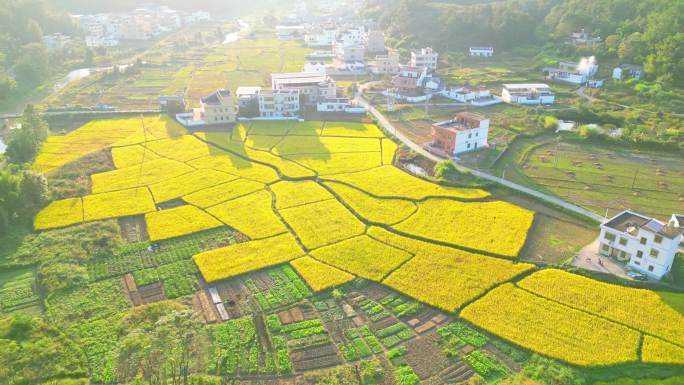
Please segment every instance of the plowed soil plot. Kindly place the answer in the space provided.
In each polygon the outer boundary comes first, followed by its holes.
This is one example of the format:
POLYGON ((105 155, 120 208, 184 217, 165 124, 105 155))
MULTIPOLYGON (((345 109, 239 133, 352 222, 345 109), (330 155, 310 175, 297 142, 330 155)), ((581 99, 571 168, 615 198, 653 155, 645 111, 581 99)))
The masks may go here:
POLYGON ((251 313, 251 308, 249 304, 250 300, 248 289, 238 280, 231 280, 222 283, 216 286, 220 296, 224 300, 225 308, 231 319, 238 318, 243 315, 251 313))
POLYGON ((421 380, 428 378, 437 374, 449 366, 450 362, 446 356, 441 350, 437 344, 438 335, 434 334, 430 334, 417 339, 413 339, 406 344, 407 350, 406 360, 421 380))
POLYGON ((148 238, 145 221, 143 216, 137 216, 124 218, 119 219, 119 223, 121 230, 122 237, 128 242, 131 243, 139 242, 147 240, 148 238))
MULTIPOLYGON (((336 353, 336 348, 332 345, 326 345, 321 347, 311 348, 317 352, 318 356, 300 361, 295 361, 293 358, 293 367, 298 372, 334 366, 342 364, 341 360, 336 353), (318 350, 328 346, 327 351, 321 350, 319 354, 318 350), (320 355, 323 353, 328 353, 328 355, 320 355), (332 348, 332 354, 330 354, 330 348, 332 348)), ((310 353, 305 353, 303 354, 307 355, 310 353)))
POLYGON ((297 362, 304 361, 337 354, 337 350, 334 345, 331 344, 295 351, 291 353, 291 358, 293 362, 297 362))
POLYGON ((148 304, 150 303, 157 302, 167 299, 164 291, 164 287, 162 282, 156 282, 151 284, 143 286, 138 286, 138 291, 141 297, 144 304, 148 304))

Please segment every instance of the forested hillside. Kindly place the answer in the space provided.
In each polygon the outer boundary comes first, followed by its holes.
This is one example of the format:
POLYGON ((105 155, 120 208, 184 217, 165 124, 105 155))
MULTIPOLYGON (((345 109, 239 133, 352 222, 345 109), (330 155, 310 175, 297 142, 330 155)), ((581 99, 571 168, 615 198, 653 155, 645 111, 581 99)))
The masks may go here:
POLYGON ((72 34, 76 32, 68 14, 51 7, 41 0, 9 0, 0 2, 0 101, 16 88, 27 88, 37 85, 49 75, 51 70, 51 64, 61 59, 57 57, 51 58, 42 41, 42 36, 49 33, 60 32, 72 34))
POLYGON ((416 0, 368 0, 364 11, 367 15, 377 17, 381 26, 392 34, 400 46, 430 45, 443 50, 461 50, 474 45, 492 45, 500 52, 528 45, 542 45, 550 41, 561 41, 569 34, 584 28, 589 32, 602 37, 604 42, 592 52, 599 56, 614 56, 625 62, 643 64, 650 78, 684 84, 684 2, 676 0, 508 0, 495 2, 491 1, 451 0, 438 1, 416 0))

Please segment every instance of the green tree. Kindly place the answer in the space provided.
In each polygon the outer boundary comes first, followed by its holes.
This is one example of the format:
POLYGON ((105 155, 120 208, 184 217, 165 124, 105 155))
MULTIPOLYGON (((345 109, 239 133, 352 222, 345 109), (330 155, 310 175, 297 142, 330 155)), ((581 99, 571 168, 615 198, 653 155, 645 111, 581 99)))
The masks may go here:
POLYGON ((48 184, 46 179, 42 174, 29 170, 25 170, 22 175, 20 184, 21 200, 22 200, 20 209, 24 216, 28 217, 36 214, 45 204, 48 193, 48 184))

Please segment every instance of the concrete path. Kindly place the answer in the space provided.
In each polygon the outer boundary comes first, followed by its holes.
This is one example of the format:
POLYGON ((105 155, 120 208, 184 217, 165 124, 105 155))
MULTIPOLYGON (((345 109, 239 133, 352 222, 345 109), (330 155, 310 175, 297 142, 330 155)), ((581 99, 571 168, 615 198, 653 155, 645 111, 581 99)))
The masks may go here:
POLYGON ((631 279, 626 274, 626 270, 625 266, 610 258, 599 255, 599 240, 598 238, 579 251, 575 257, 572 263, 573 266, 596 272, 611 274, 622 278, 631 279))
MULTIPOLYGON (((558 198, 535 190, 501 178, 484 172, 460 165, 454 160, 452 160, 456 168, 462 171, 469 172, 476 176, 505 186, 532 196, 561 207, 599 222, 604 222, 603 217, 586 209, 558 198)), ((427 151, 420 145, 413 142, 407 137, 397 130, 395 126, 381 113, 366 100, 362 95, 363 87, 359 87, 360 91, 355 98, 358 103, 369 111, 387 131, 391 133, 395 136, 403 143, 409 147, 414 151, 436 162, 442 161, 446 159, 427 151)))

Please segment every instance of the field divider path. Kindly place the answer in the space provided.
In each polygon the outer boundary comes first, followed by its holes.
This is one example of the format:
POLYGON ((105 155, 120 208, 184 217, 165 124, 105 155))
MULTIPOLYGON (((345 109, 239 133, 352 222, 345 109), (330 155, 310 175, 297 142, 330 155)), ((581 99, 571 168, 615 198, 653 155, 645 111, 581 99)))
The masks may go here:
MULTIPOLYGON (((462 171, 468 172, 476 176, 502 185, 566 209, 599 222, 603 222, 605 218, 586 209, 558 198, 518 184, 502 178, 474 169, 458 164, 455 160, 451 160, 455 167, 462 171)), ((414 151, 435 162, 440 162, 448 159, 440 157, 431 153, 412 141, 398 130, 388 119, 365 99, 361 92, 357 92, 355 99, 373 115, 386 130, 414 151)))

